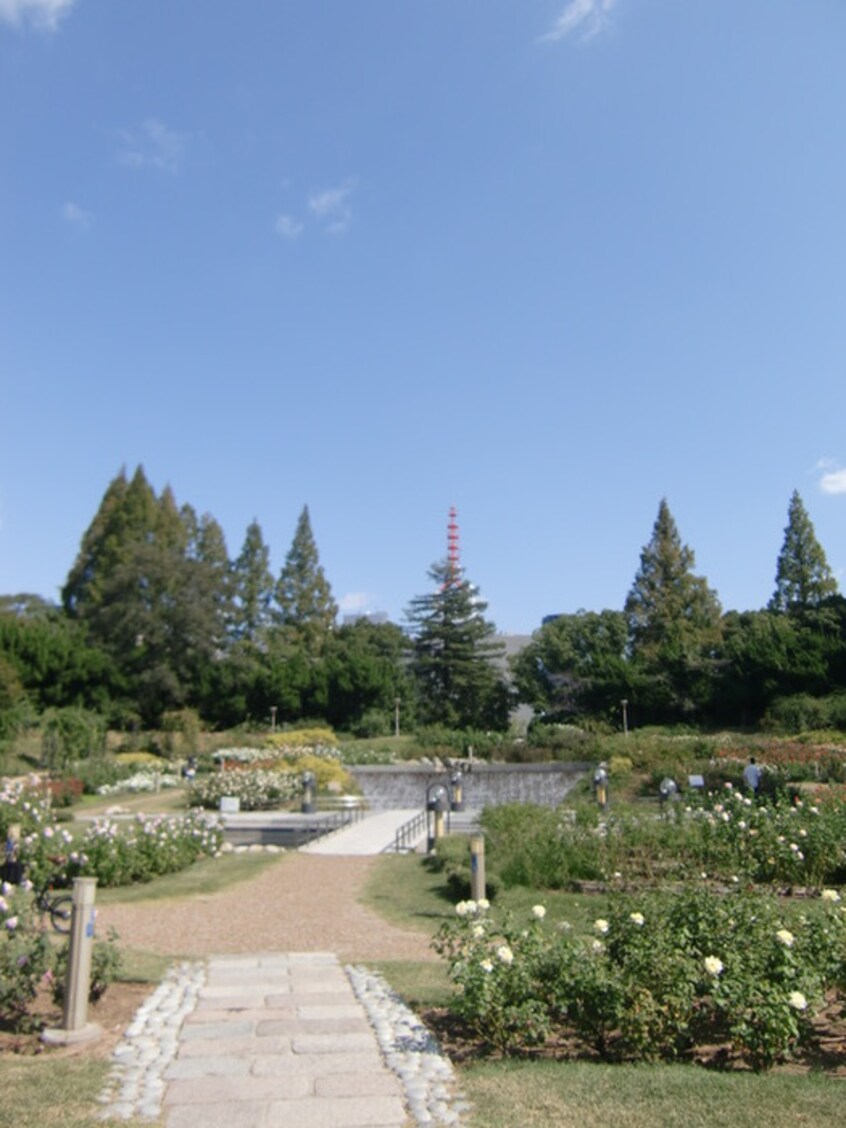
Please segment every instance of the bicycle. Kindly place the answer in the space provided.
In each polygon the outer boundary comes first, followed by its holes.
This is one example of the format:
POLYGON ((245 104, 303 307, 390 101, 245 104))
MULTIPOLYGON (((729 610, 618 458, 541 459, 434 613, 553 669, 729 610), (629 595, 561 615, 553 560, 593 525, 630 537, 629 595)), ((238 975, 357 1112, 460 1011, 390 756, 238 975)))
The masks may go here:
POLYGON ((36 905, 43 917, 47 916, 54 930, 62 934, 70 933, 73 911, 73 896, 68 893, 56 893, 48 887, 35 892, 36 905))

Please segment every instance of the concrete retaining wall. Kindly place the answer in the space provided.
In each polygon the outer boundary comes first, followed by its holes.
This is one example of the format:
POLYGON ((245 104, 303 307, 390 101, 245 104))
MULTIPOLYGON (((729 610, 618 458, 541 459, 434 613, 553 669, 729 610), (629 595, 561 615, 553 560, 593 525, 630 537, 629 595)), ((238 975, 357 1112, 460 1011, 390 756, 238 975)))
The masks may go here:
MULTIPOLYGON (((463 765, 462 781, 464 806, 469 810, 515 802, 525 802, 554 807, 560 804, 574 785, 592 766, 586 763, 497 764, 475 761, 469 766, 463 765)), ((350 769, 372 810, 425 808, 428 787, 436 783, 449 785, 451 769, 422 764, 404 765, 354 767, 350 769)))

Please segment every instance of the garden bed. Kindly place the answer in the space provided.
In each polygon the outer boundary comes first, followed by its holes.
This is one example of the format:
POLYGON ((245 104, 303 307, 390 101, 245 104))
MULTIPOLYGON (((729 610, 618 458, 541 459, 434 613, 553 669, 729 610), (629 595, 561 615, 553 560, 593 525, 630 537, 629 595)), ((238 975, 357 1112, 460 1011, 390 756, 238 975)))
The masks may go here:
MULTIPOLYGON (((846 1081, 846 1008, 832 995, 829 1004, 814 1020, 812 1042, 788 1060, 774 1066, 772 1072, 805 1073, 821 1073, 846 1081)), ((462 1066, 485 1060, 503 1060, 516 1055, 504 1055, 475 1033, 469 1024, 445 1007, 418 1008, 418 1015, 435 1036, 442 1050, 454 1064, 462 1066)), ((526 1048, 518 1057, 525 1061, 600 1062, 601 1057, 574 1034, 561 1033, 542 1046, 526 1048)), ((726 1043, 696 1045, 679 1060, 710 1069, 751 1072, 749 1065, 726 1043)), ((620 1061, 633 1060, 622 1055, 620 1061)))

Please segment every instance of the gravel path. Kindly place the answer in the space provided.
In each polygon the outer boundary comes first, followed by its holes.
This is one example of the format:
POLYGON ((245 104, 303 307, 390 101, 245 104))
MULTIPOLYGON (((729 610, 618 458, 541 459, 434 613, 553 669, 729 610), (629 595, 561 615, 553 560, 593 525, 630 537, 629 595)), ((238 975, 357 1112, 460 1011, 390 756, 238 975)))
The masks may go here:
POLYGON ((377 859, 372 857, 321 856, 290 852, 252 879, 216 894, 185 899, 98 906, 98 930, 103 936, 110 925, 116 928, 122 945, 172 956, 187 957, 259 951, 333 951, 344 963, 386 959, 426 960, 435 958, 425 933, 397 928, 357 901, 377 859))

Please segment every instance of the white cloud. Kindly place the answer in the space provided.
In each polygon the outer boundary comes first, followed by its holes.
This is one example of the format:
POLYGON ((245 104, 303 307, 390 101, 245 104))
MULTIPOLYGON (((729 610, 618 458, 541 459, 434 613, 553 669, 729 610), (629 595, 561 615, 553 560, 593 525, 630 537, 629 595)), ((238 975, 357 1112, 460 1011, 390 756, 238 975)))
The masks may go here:
POLYGON ((834 469, 830 460, 824 460, 817 468, 825 470, 819 481, 819 488, 824 493, 833 495, 846 493, 846 469, 834 469))
POLYGON ((76 0, 0 0, 0 19, 16 27, 27 21, 40 30, 51 31, 56 30, 61 19, 68 14, 76 0))
POLYGON ((555 22, 551 30, 541 37, 541 42, 556 42, 573 35, 583 42, 593 38, 610 26, 610 13, 616 4, 616 0, 570 0, 570 2, 555 22))
POLYGON ((324 222, 326 231, 335 234, 342 233, 347 230, 352 218, 352 210, 349 199, 354 186, 348 182, 336 187, 313 193, 308 198, 307 205, 310 212, 318 219, 324 222))
POLYGON ((65 221, 73 226, 86 230, 92 226, 94 219, 93 213, 86 211, 74 202, 68 201, 62 207, 62 216, 65 221))
POLYGON ((279 214, 274 223, 274 231, 285 239, 292 240, 296 239, 303 231, 303 224, 288 214, 279 214))
POLYGON ((174 173, 178 172, 183 160, 185 147, 185 137, 167 126, 157 118, 148 118, 143 123, 139 131, 120 131, 121 147, 118 154, 119 162, 129 167, 138 168, 148 167, 167 172, 174 173))

